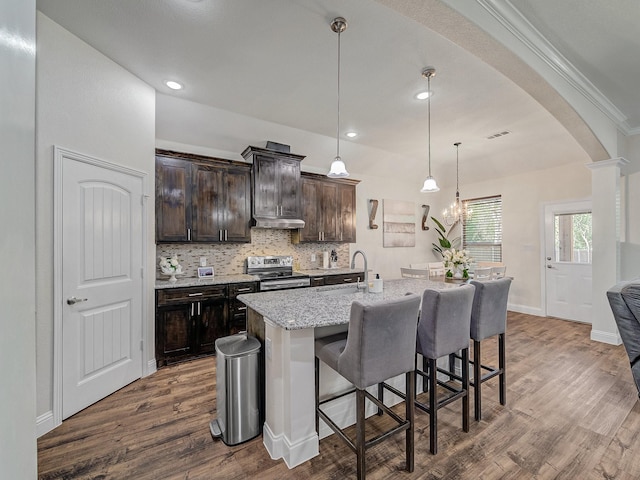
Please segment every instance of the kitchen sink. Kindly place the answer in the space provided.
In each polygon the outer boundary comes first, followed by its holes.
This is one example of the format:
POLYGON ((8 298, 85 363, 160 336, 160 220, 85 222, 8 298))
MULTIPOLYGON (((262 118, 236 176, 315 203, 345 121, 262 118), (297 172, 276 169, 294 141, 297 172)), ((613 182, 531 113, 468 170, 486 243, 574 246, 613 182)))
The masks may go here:
POLYGON ((320 289, 318 292, 321 295, 332 296, 341 295, 354 294, 359 292, 363 292, 363 290, 359 289, 355 286, 351 286, 349 287, 333 287, 320 289))

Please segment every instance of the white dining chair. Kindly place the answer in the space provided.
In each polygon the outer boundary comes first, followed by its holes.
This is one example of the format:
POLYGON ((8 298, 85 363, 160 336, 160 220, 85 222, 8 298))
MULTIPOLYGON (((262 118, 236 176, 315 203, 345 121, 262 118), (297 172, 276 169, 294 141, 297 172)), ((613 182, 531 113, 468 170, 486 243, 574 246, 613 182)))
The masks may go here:
POLYGON ((490 280, 492 277, 492 273, 493 267, 476 267, 473 273, 473 276, 474 280, 480 280, 478 281, 486 280, 490 280))
POLYGON ((429 272, 429 276, 444 276, 446 271, 445 269, 444 262, 429 262, 427 267, 429 272))
POLYGON ((429 278, 429 270, 423 269, 418 269, 401 267, 401 276, 404 278, 429 278))
POLYGON ((491 267, 491 276, 493 279, 497 279, 504 278, 504 277, 506 273, 506 266, 502 265, 504 266, 497 266, 491 267))

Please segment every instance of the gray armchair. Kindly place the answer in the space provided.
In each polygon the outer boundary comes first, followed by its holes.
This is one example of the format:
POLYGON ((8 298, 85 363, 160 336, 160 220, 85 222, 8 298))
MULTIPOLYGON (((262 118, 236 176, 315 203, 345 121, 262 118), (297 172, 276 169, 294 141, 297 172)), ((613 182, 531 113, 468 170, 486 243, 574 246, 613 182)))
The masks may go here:
POLYGON ((640 279, 619 283, 607 291, 607 296, 625 348, 630 360, 631 371, 640 397, 640 279))

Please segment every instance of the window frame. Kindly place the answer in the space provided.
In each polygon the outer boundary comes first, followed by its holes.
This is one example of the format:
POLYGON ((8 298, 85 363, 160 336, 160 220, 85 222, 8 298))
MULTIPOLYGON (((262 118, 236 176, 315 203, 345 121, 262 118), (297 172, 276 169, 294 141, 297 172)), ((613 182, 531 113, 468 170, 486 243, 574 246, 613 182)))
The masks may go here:
POLYGON ((462 200, 465 210, 471 210, 471 214, 469 219, 463 219, 462 226, 462 248, 468 251, 474 263, 485 261, 496 262, 503 262, 502 247, 503 240, 502 235, 502 214, 503 208, 502 196, 499 194, 462 200), (494 208, 486 207, 487 213, 483 213, 481 219, 485 220, 492 216, 494 217, 493 222, 497 230, 496 241, 470 242, 467 236, 468 228, 468 224, 478 220, 478 210, 482 204, 494 204, 494 208))

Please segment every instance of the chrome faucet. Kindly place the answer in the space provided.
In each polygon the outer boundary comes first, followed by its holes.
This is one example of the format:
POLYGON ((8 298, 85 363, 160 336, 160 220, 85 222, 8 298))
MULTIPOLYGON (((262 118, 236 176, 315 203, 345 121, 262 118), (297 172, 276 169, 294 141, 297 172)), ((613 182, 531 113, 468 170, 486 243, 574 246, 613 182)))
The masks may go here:
MULTIPOLYGON (((367 259, 365 254, 362 250, 358 250, 353 253, 351 264, 351 269, 355 269, 355 258, 358 253, 362 255, 364 263, 364 288, 363 286, 364 293, 369 293, 368 270, 368 264, 367 259)), ((360 289, 359 283, 356 288, 360 289)))

